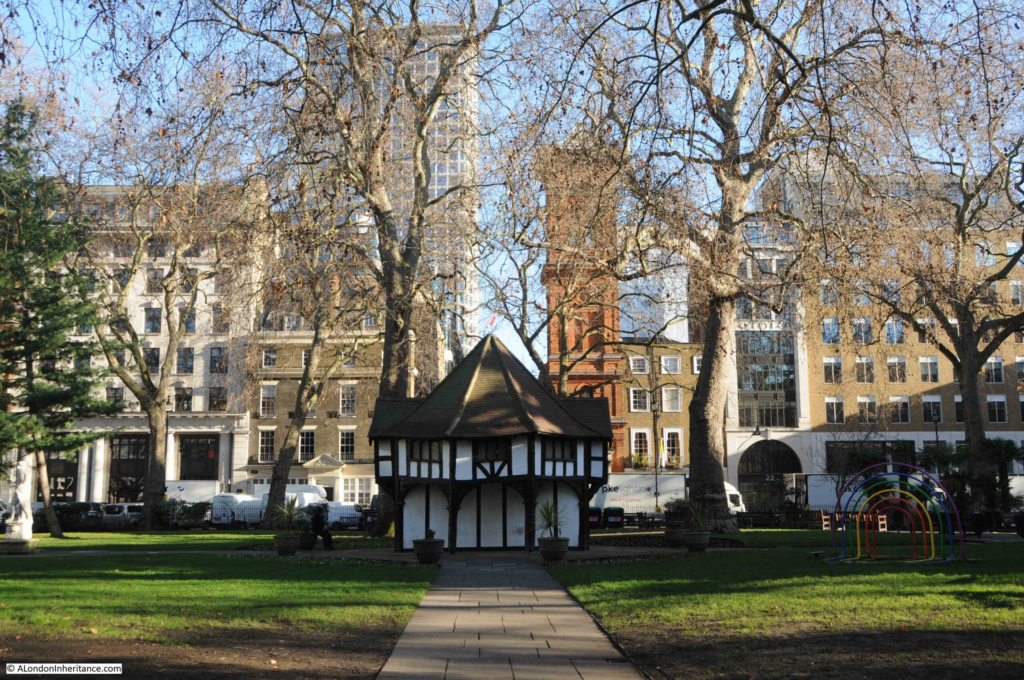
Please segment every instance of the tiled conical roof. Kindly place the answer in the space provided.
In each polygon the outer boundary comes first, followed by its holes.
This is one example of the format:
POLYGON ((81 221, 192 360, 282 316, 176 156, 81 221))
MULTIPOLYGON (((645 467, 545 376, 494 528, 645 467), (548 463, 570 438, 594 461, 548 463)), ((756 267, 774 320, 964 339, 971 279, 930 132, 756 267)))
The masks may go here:
POLYGON ((480 438, 532 433, 585 438, 611 438, 611 428, 607 400, 602 398, 560 399, 549 393, 517 358, 496 338, 489 336, 482 340, 450 374, 424 399, 377 399, 369 438, 480 438))

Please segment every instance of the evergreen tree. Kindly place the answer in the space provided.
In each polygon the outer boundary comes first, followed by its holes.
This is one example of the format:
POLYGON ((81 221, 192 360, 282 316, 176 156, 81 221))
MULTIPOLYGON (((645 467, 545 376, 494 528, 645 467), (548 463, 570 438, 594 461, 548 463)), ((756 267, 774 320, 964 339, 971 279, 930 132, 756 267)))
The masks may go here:
POLYGON ((114 412, 120 406, 92 396, 103 374, 92 367, 90 357, 98 351, 92 343, 71 342, 68 335, 89 333, 97 318, 95 305, 91 301, 91 276, 73 266, 74 258, 86 243, 86 233, 74 219, 60 217, 63 198, 56 182, 39 174, 40 149, 36 145, 36 115, 19 100, 8 104, 0 128, 0 401, 0 451, 15 451, 14 456, 34 456, 40 490, 51 535, 63 537, 51 502, 46 454, 60 451, 69 456, 106 433, 72 431, 75 419, 114 412))

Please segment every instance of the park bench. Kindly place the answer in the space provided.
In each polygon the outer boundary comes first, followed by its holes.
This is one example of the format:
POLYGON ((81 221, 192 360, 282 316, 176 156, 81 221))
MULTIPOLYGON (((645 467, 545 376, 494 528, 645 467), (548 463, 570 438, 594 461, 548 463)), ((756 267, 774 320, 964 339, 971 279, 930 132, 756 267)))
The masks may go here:
POLYGON ((823 522, 824 513, 821 511, 798 510, 794 511, 786 511, 785 515, 787 526, 791 528, 820 529, 824 529, 823 522))
POLYGON ((756 511, 752 512, 745 512, 737 513, 736 517, 739 528, 774 528, 776 525, 776 518, 773 512, 766 511, 756 511))

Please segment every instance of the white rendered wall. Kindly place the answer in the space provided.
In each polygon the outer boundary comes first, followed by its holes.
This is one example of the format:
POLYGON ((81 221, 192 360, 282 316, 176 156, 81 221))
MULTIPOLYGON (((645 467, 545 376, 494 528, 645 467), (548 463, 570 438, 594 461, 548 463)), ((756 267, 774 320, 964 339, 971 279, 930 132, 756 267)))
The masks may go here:
MULTIPOLYGON (((553 502, 557 492, 557 506, 563 521, 563 525, 560 531, 561 538, 569 538, 569 547, 579 547, 579 502, 575 491, 565 483, 543 482, 537 499, 538 507, 545 502, 553 502)), ((540 529, 540 522, 538 516, 536 533, 537 538, 548 537, 547 533, 542 533, 540 529)))
POLYGON ((528 474, 528 437, 524 436, 518 436, 513 438, 511 451, 512 461, 512 475, 524 475, 528 474))
POLYGON ((448 519, 447 502, 441 490, 435 485, 421 485, 413 488, 406 496, 403 511, 403 548, 412 550, 413 546, 412 540, 426 538, 426 532, 428 528, 435 532, 434 538, 444 540, 447 549, 448 527, 448 519), (429 526, 426 526, 427 489, 430 493, 429 526))

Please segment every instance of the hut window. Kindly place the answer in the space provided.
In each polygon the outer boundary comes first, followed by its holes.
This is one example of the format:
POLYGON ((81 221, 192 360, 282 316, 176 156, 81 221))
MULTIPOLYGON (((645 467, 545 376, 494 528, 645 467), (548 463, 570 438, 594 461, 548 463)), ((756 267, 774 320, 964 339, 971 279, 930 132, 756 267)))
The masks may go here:
POLYGON ((544 459, 561 461, 574 459, 574 442, 569 440, 554 440, 546 439, 544 442, 544 459))
POLYGON ((410 461, 415 462, 434 462, 438 463, 442 461, 441 446, 441 442, 435 441, 409 441, 410 461))
POLYGON ((507 439, 494 439, 474 442, 474 462, 502 461, 510 459, 510 441, 507 439))

